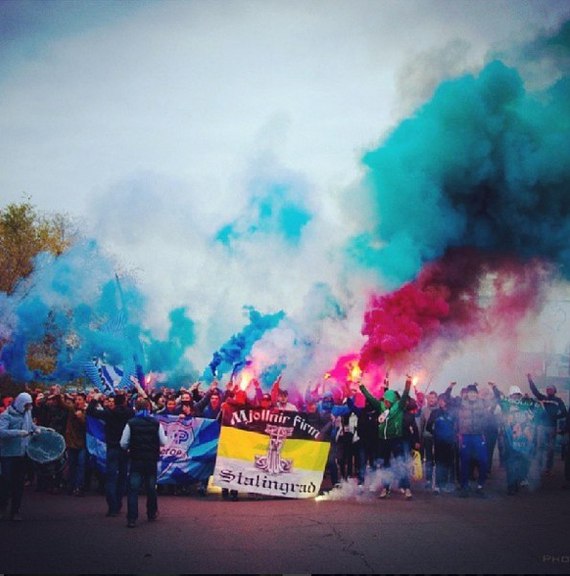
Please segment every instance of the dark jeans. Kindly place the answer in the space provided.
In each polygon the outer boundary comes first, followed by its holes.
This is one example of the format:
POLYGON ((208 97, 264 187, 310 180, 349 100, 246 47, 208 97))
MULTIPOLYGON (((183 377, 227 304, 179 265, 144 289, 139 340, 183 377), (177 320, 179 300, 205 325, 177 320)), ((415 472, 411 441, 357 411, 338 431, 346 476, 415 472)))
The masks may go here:
POLYGON ((446 485, 454 482, 454 464, 455 448, 454 443, 435 440, 434 443, 435 469, 435 487, 442 488, 446 485))
POLYGON ((375 471, 377 467, 376 464, 378 450, 377 445, 377 438, 371 440, 367 439, 361 439, 358 443, 359 454, 358 461, 358 480, 359 484, 363 484, 365 480, 365 475, 368 464, 371 469, 375 471))
POLYGON ((505 459, 506 468, 507 486, 510 492, 518 490, 521 482, 527 478, 530 465, 530 461, 529 457, 516 451, 511 446, 506 446, 505 459))
POLYGON ((498 430, 495 428, 488 428, 485 432, 485 437, 487 448, 487 454, 488 472, 490 472, 492 468, 495 450, 496 444, 497 446, 498 430))
POLYGON ((27 456, 15 456, 13 457, 4 457, 0 458, 1 469, 0 484, 0 509, 5 510, 10 502, 10 506, 9 515, 17 514, 20 510, 24 489, 24 484, 27 465, 27 456))
POLYGON ((432 436, 424 436, 422 440, 422 455, 424 463, 424 477, 426 484, 428 483, 431 485, 433 479, 434 463, 434 440, 432 436))
POLYGON ((342 478, 346 480, 353 475, 355 465, 355 461, 358 453, 356 443, 353 442, 354 435, 351 433, 345 433, 338 441, 339 453, 338 458, 338 462, 342 478))
POLYGON ((87 453, 86 448, 82 448, 78 449, 68 448, 68 463, 69 467, 68 486, 71 490, 83 490, 85 487, 86 467, 87 453))
POLYGON ((138 516, 138 504, 139 492, 143 486, 146 492, 146 512, 149 519, 156 517, 158 509, 157 486, 157 462, 131 462, 128 485, 127 508, 127 516, 128 520, 137 520, 138 516))
POLYGON ((538 431, 539 435, 539 446, 541 458, 542 470, 545 471, 552 471, 554 463, 554 459, 557 433, 556 435, 556 428, 551 426, 540 426, 538 431))
POLYGON ((128 460, 127 453, 119 447, 107 447, 106 460, 105 483, 105 493, 109 512, 118 513, 122 507, 122 499, 126 492, 127 478, 128 460))
POLYGON ((329 473, 331 482, 333 486, 339 483, 339 471, 337 459, 339 452, 338 446, 336 441, 331 441, 330 449, 326 466, 325 471, 329 473))
POLYGON ((409 459, 409 443, 402 438, 392 438, 381 441, 381 457, 383 461, 382 468, 388 477, 384 476, 383 485, 386 489, 390 488, 391 483, 397 481, 399 487, 405 489, 411 486, 410 480, 409 459))

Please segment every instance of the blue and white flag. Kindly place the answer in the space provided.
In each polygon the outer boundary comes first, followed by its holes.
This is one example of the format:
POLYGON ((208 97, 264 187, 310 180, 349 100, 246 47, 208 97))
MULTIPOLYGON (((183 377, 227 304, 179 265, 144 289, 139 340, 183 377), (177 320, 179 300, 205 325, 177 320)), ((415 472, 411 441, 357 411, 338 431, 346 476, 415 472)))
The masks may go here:
POLYGON ((133 388, 133 384, 131 380, 131 376, 139 377, 139 371, 134 362, 128 364, 125 368, 105 363, 95 357, 92 361, 89 361, 84 364, 84 371, 90 382, 97 388, 107 395, 114 394, 116 390, 128 390, 133 388))
MULTIPOLYGON (((162 447, 158 466, 157 483, 162 484, 188 484, 207 479, 213 474, 216 459, 220 429, 219 421, 211 419, 189 417, 182 419, 177 416, 169 416, 153 415, 164 429, 168 439, 167 445, 162 447)), ((106 464, 105 424, 103 420, 87 416, 87 449, 90 455, 95 458, 97 469, 104 472, 106 464)))
POLYGON ((190 417, 182 419, 177 416, 170 416, 154 415, 166 432, 168 440, 167 445, 161 448, 157 482, 161 484, 187 484, 202 480, 207 480, 214 470, 221 424, 216 420, 190 417))
POLYGON ((94 358, 93 360, 85 362, 83 368, 87 377, 93 386, 106 394, 114 393, 114 388, 103 376, 102 371, 97 358, 94 358))
POLYGON ((97 469, 101 472, 105 472, 106 464, 105 421, 89 416, 86 417, 86 445, 88 453, 95 459, 97 469))

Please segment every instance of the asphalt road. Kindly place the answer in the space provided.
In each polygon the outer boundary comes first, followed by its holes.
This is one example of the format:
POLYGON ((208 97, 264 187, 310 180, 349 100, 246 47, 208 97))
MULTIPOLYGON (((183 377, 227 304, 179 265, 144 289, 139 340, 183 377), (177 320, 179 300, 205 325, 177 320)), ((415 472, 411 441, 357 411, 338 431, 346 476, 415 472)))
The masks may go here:
POLYGON ((568 574, 570 566, 570 490, 562 490, 561 462, 555 475, 535 491, 507 497, 501 473, 490 480, 486 498, 459 498, 453 494, 437 496, 416 486, 413 500, 407 503, 399 493, 382 502, 368 492, 356 497, 347 489, 343 497, 319 501, 262 498, 241 494, 238 502, 223 501, 218 493, 202 498, 194 495, 159 497, 160 517, 155 523, 140 521, 135 529, 127 529, 124 517, 106 518, 104 497, 94 492, 82 498, 38 493, 30 486, 24 496, 24 522, 0 522, 0 567, 3 574, 392 574, 459 574, 463 573, 512 574, 568 574))

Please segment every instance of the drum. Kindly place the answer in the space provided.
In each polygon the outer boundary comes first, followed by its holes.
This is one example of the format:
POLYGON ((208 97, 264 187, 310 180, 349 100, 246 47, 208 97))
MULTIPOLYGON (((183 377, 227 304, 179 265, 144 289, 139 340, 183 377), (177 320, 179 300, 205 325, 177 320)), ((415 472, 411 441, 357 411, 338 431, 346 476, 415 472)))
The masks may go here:
POLYGON ((49 476, 54 475, 63 470, 66 464, 67 457, 65 439, 62 435, 52 429, 47 428, 43 428, 41 432, 31 436, 26 450, 28 456, 34 463, 38 474, 49 476))

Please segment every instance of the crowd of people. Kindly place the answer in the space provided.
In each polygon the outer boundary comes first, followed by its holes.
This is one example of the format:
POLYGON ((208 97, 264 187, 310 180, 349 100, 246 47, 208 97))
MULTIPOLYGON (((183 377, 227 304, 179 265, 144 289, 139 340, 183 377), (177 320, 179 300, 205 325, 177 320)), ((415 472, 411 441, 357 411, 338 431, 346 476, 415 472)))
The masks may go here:
MULTIPOLYGON (((569 433, 569 412, 552 384, 542 393, 528 374, 528 392, 513 384, 505 395, 493 381, 486 385, 470 384, 455 395, 456 382, 452 382, 443 393, 418 391, 408 376, 401 392, 392 388, 386 377, 380 390, 371 391, 363 384, 346 386, 346 393, 339 397, 329 390, 309 389, 300 402, 291 401, 279 377, 268 392, 263 390, 258 380, 252 379, 245 391, 231 379, 224 387, 215 380, 204 389, 199 381, 187 388, 146 391, 134 377, 132 389, 105 394, 97 390, 68 392, 55 385, 47 390, 35 389, 3 397, 0 406, 0 518, 21 521, 21 505, 25 485, 33 485, 37 491, 55 494, 62 492, 80 497, 93 488, 105 496, 108 517, 120 516, 125 498, 127 502, 127 526, 134 527, 139 516, 138 496, 145 492, 147 520, 158 517, 158 493, 174 493, 178 486, 157 486, 157 461, 167 438, 154 415, 168 415, 179 418, 202 417, 228 424, 234 411, 244 407, 301 412, 331 445, 320 494, 342 487, 342 482, 354 482, 362 492, 366 486, 384 500, 397 491, 407 500, 413 499, 412 485, 420 482, 435 495, 456 492, 461 496, 484 496, 487 479, 496 466, 504 468, 508 495, 516 495, 522 488, 552 474, 557 447, 562 445, 565 462, 565 487, 570 487, 570 450, 558 440, 569 433), (60 465, 42 471, 27 456, 26 447, 31 438, 49 428, 65 438, 66 450, 60 465), (106 456, 104 471, 99 470, 87 444, 87 417, 104 421, 106 456), (412 474, 412 452, 420 451, 423 464, 420 476, 412 474)), ((197 495, 207 495, 208 480, 197 481, 197 495)), ((222 490, 222 499, 238 500, 237 491, 222 490)))

